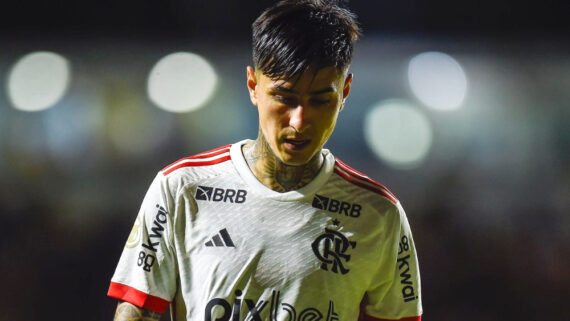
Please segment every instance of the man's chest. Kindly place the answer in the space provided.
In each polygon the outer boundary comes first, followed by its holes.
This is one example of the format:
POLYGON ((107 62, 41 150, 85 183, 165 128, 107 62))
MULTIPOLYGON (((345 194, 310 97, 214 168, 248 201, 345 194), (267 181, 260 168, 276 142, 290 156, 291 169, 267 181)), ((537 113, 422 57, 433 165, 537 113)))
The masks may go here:
POLYGON ((245 190, 213 188, 209 191, 203 187, 195 192, 196 205, 193 211, 185 214, 184 231, 178 230, 176 236, 183 259, 181 263, 191 265, 194 273, 214 281, 234 280, 264 288, 280 288, 291 284, 324 283, 330 286, 361 288, 365 286, 369 273, 377 264, 378 258, 372 250, 378 243, 371 233, 370 222, 364 222, 355 214, 355 207, 360 212, 362 205, 339 201, 337 205, 324 204, 314 201, 317 197, 295 202, 281 202, 252 195, 245 190))

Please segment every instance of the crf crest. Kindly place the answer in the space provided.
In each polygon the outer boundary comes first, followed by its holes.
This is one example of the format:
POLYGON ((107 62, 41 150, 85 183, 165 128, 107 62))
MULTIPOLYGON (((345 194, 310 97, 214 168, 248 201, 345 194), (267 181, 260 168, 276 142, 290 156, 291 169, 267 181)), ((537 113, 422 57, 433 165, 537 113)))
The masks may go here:
POLYGON ((316 238, 312 245, 313 252, 322 263, 320 268, 326 271, 331 271, 335 273, 347 274, 349 270, 344 264, 350 261, 351 256, 345 253, 351 248, 355 248, 357 242, 350 241, 340 232, 325 228, 325 233, 316 238))

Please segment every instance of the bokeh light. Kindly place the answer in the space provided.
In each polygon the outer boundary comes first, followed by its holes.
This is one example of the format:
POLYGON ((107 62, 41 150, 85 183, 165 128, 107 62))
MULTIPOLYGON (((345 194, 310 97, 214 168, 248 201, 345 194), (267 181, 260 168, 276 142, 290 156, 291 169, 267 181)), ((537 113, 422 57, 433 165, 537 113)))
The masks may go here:
POLYGON ((463 102, 466 95, 467 87, 467 78, 460 64, 453 58, 446 54, 438 52, 426 52, 413 57, 410 61, 408 67, 408 78, 413 93, 420 101, 429 107, 438 110, 445 111, 454 110, 460 107, 463 102))
POLYGON ((177 52, 163 57, 153 68, 150 73, 148 80, 148 93, 151 101, 161 108, 168 111, 179 113, 192 111, 202 107, 205 103, 212 95, 216 86, 217 78, 215 71, 208 61, 196 54, 185 52, 177 52))
POLYGON ((364 133, 366 141, 376 156, 390 165, 395 168, 402 169, 410 169, 418 167, 426 157, 431 147, 433 134, 431 124, 425 114, 419 109, 404 100, 388 100, 379 103, 371 108, 365 119, 364 129, 364 133))
POLYGON ((57 53, 49 52, 34 52, 26 55, 16 62, 9 74, 8 79, 8 95, 14 108, 23 111, 27 111, 31 112, 44 110, 53 106, 61 99, 66 92, 69 84, 70 76, 70 69, 69 64, 66 59, 57 53))

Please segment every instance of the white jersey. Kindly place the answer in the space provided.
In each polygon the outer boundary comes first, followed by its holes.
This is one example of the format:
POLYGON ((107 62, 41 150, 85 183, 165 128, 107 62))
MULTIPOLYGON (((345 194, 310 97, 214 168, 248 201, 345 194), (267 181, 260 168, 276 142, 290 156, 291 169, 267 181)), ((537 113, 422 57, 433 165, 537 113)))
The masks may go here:
POLYGON ((335 158, 328 150, 323 150, 324 165, 314 180, 299 190, 282 193, 272 191, 257 180, 250 170, 241 151, 244 141, 176 161, 159 172, 147 193, 110 285, 108 295, 160 313, 170 305, 174 320, 219 321, 355 321, 366 315, 369 319, 420 320, 422 315, 418 263, 410 228, 403 209, 394 195, 384 187, 335 158))

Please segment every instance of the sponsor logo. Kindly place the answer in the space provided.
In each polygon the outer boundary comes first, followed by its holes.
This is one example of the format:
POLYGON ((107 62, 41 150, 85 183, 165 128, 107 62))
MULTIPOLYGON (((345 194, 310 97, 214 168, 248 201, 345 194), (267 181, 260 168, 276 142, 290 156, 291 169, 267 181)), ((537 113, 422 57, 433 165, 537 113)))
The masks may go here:
POLYGON ((325 228, 325 233, 316 238, 312 245, 313 252, 322 263, 320 268, 326 271, 331 271, 335 273, 347 274, 350 270, 344 266, 344 262, 350 261, 351 256, 345 253, 351 248, 355 248, 357 242, 350 241, 340 232, 325 228))
POLYGON ((235 291, 235 298, 233 304, 222 298, 215 298, 210 300, 205 307, 205 321, 260 321, 267 320, 271 321, 284 320, 281 314, 287 314, 286 320, 291 321, 339 321, 339 316, 334 308, 334 302, 329 299, 329 305, 326 314, 314 307, 310 307, 303 309, 284 302, 280 302, 280 291, 273 291, 269 301, 259 299, 256 303, 253 299, 241 298, 243 292, 239 289, 235 291), (262 313, 269 314, 268 319, 266 316, 262 317, 262 313), (242 313, 245 317, 241 318, 242 313))
POLYGON ((217 188, 205 186, 198 186, 196 190, 195 199, 200 200, 214 202, 223 202, 236 203, 240 204, 245 202, 246 200, 247 191, 239 189, 237 190, 233 189, 229 189, 217 188))
POLYGON ((142 239, 141 218, 140 216, 137 216, 136 220, 130 233, 128 239, 126 243, 126 247, 129 248, 134 248, 139 245, 142 239))
POLYGON ((156 207, 158 209, 154 219, 153 224, 151 228, 152 233, 148 235, 146 242, 142 243, 143 250, 140 251, 138 256, 137 265, 147 272, 150 272, 152 267, 156 261, 156 257, 152 254, 157 252, 157 246, 159 246, 162 238, 162 234, 165 229, 164 225, 167 221, 167 213, 165 209, 161 206, 157 204, 156 207), (144 249, 153 252, 154 253, 148 253, 144 249))
POLYGON ((211 240, 205 243, 205 246, 210 247, 235 247, 235 246, 226 228, 225 228, 221 230, 220 229, 219 234, 214 235, 211 240))
POLYGON ((330 198, 316 194, 311 205, 315 208, 328 211, 333 213, 344 214, 345 216, 354 217, 354 218, 359 217, 362 207, 361 205, 355 203, 351 203, 340 201, 330 198))
POLYGON ((408 237, 404 235, 401 239, 399 243, 399 249, 397 261, 399 263, 397 264, 400 278, 400 282, 402 286, 402 291, 401 289, 402 296, 405 302, 416 300, 418 297, 415 292, 415 290, 412 277, 410 273, 409 259, 411 258, 411 254, 409 253, 410 247, 409 241, 408 237))

